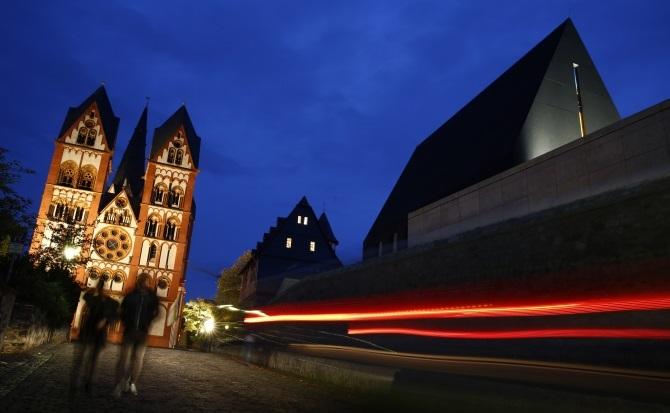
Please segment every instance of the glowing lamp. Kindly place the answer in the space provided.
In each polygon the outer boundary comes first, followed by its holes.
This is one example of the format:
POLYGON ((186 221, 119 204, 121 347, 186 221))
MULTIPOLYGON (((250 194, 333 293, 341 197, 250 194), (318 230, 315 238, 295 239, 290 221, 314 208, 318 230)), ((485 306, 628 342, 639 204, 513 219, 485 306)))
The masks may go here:
POLYGON ((75 258, 79 255, 81 248, 79 247, 69 245, 64 247, 63 251, 63 255, 66 260, 69 261, 73 260, 75 258))
POLYGON ((208 318, 208 319, 204 321, 203 328, 205 332, 205 333, 209 334, 214 330, 215 326, 215 320, 212 318, 208 318))

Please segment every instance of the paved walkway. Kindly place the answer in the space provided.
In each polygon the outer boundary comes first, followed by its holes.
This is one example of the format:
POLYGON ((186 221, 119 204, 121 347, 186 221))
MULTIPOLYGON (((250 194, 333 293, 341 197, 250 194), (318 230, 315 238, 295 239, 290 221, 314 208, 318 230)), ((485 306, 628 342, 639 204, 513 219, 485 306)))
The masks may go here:
POLYGON ((55 412, 78 411, 171 412, 207 412, 214 411, 237 412, 341 412, 366 410, 366 406, 341 389, 323 385, 244 363, 218 354, 159 349, 149 349, 146 356, 145 368, 138 384, 139 396, 126 394, 119 400, 112 398, 114 367, 118 354, 119 347, 110 345, 101 354, 93 390, 90 396, 79 391, 72 400, 68 395, 70 371, 74 347, 71 343, 44 347, 29 355, 21 357, 3 357, 0 366, 0 409, 4 412, 30 412, 34 411, 55 412))

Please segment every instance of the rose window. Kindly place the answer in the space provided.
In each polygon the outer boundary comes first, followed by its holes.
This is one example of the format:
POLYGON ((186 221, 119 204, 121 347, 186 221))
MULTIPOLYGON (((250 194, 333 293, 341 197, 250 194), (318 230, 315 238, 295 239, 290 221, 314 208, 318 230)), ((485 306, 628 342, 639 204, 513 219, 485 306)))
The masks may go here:
POLYGON ((99 232, 95 238, 95 251, 103 258, 116 261, 124 258, 129 254, 132 244, 129 234, 121 228, 113 227, 105 227, 99 232))

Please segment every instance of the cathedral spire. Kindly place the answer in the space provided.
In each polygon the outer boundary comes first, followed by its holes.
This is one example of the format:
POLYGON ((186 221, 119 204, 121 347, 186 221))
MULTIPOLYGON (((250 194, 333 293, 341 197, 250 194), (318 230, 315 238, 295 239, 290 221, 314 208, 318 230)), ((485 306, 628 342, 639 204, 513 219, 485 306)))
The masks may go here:
POLYGON ((142 192, 145 163, 145 155, 147 127, 148 103, 144 109, 135 128, 134 132, 124 153, 118 169, 113 180, 113 184, 117 192, 125 186, 129 188, 130 193, 134 196, 139 196, 142 192))

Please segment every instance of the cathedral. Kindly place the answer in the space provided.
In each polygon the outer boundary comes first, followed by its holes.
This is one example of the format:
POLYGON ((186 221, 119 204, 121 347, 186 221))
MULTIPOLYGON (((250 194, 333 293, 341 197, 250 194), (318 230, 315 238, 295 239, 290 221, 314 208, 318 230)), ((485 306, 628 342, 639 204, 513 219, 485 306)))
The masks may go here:
MULTIPOLYGON (((138 274, 150 274, 160 301, 159 314, 150 327, 148 345, 173 348, 177 341, 185 292, 185 275, 191 235, 195 217, 195 203, 193 195, 198 169, 200 142, 184 105, 154 130, 148 160, 146 155, 147 107, 143 110, 117 169, 112 176, 112 162, 115 151, 119 118, 115 116, 105 89, 102 85, 80 105, 69 109, 57 138, 38 213, 36 229, 31 245, 31 253, 50 245, 53 225, 81 224, 91 241, 79 254, 88 258, 85 264, 76 268, 74 276, 82 288, 90 287, 102 282, 110 295, 119 300, 133 288, 138 274)), ((83 309, 81 299, 71 326, 71 337, 77 338, 83 309)), ((116 325, 110 333, 110 340, 119 341, 121 337, 120 325, 116 325)))

